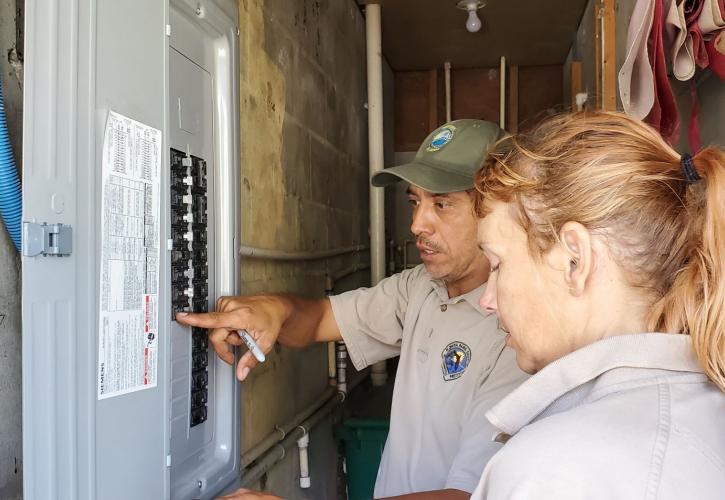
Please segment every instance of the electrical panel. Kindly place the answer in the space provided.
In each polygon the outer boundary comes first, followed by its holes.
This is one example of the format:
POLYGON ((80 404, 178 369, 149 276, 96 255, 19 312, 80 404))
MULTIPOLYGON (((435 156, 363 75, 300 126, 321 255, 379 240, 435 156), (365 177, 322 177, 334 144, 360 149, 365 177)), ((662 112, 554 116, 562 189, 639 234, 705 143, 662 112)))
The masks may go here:
POLYGON ((175 313, 212 311, 217 297, 238 293, 239 260, 238 3, 234 0, 187 0, 102 2, 97 0, 37 0, 26 5, 26 67, 23 182, 24 196, 23 222, 62 226, 73 239, 68 252, 58 257, 23 255, 23 379, 24 499, 29 500, 211 499, 240 480, 239 387, 233 368, 220 360, 209 346, 207 331, 178 324, 175 313))

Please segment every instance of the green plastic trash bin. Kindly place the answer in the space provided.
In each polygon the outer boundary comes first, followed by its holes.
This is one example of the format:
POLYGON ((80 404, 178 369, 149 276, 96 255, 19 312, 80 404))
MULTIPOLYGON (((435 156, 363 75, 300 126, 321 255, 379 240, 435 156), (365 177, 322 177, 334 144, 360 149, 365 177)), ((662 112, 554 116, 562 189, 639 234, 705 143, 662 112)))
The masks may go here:
POLYGON ((385 419, 364 419, 348 418, 336 430, 338 438, 343 442, 346 465, 348 500, 372 500, 374 488, 382 453, 389 429, 389 421, 385 419))

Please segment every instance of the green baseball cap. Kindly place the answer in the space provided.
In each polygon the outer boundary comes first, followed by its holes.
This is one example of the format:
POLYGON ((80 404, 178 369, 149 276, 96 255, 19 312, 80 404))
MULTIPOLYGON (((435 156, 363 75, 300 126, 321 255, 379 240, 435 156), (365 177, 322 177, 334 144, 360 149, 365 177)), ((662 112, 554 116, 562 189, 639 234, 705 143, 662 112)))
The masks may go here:
POLYGON ((473 189, 475 174, 489 150, 506 133, 497 125, 487 121, 472 119, 461 119, 444 124, 428 135, 418 150, 413 162, 389 168, 375 173, 371 179, 372 186, 383 187, 403 180, 432 193, 448 193, 473 189))

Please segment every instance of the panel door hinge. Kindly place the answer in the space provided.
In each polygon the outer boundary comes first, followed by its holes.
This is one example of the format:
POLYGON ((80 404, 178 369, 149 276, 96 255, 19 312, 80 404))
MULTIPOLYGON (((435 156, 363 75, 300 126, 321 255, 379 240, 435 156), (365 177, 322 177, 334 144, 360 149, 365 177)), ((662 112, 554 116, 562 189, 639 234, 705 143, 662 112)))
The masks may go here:
POLYGON ((35 223, 31 222, 23 222, 22 252, 24 256, 31 257, 40 255, 47 256, 69 256, 72 252, 72 227, 68 225, 60 224, 35 223))

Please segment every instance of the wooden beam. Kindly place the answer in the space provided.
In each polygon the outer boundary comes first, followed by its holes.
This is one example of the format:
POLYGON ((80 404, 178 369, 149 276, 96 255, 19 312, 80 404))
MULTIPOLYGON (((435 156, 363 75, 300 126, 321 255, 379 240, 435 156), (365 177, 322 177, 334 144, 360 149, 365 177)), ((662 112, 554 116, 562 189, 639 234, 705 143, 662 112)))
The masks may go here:
POLYGON ((519 95, 518 66, 514 65, 509 67, 509 92, 508 131, 512 134, 518 133, 518 121, 519 123, 518 113, 519 95))
POLYGON ((597 0, 594 6, 594 17, 593 21, 594 25, 595 41, 594 45, 595 75, 595 86, 596 106, 597 110, 602 108, 602 25, 602 0, 597 0))
POLYGON ((602 65, 602 108, 606 110, 616 110, 617 106, 616 95, 616 34, 615 27, 616 23, 615 0, 603 0, 602 40, 603 48, 602 52, 603 56, 602 65))
POLYGON ((429 105, 429 131, 432 131, 439 126, 438 119, 438 92, 437 88, 438 84, 438 77, 436 68, 429 70, 429 93, 428 97, 429 105))
POLYGON ((576 95, 582 91, 582 61, 572 61, 570 69, 571 77, 570 75, 571 87, 571 110, 573 111, 577 109, 576 100, 576 95))
POLYGON ((594 11, 595 35, 595 56, 597 109, 616 110, 616 33, 615 29, 616 19, 616 0, 597 0, 594 11))

